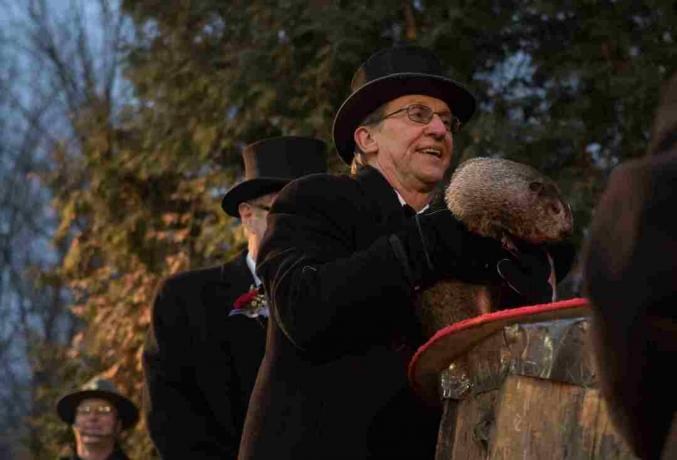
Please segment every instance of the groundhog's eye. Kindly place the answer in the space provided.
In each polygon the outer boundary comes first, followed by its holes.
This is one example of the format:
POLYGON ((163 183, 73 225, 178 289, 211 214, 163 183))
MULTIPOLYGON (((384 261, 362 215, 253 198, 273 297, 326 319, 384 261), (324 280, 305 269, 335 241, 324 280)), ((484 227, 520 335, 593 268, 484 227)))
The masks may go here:
POLYGON ((529 189, 534 192, 540 192, 543 188, 543 184, 540 182, 531 182, 529 185, 529 189))

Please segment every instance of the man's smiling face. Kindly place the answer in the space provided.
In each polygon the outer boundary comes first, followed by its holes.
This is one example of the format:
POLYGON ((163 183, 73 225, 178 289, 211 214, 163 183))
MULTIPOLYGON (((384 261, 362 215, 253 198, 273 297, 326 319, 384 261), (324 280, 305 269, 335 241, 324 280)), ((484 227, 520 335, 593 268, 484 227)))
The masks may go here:
POLYGON ((406 95, 393 100, 386 105, 384 113, 389 114, 412 104, 420 104, 430 107, 435 113, 429 123, 423 124, 410 120, 406 110, 385 118, 371 131, 378 148, 375 160, 379 170, 405 188, 414 191, 429 190, 442 180, 451 161, 453 150, 453 141, 452 134, 439 116, 452 113, 450 109, 441 99, 423 95, 406 95))

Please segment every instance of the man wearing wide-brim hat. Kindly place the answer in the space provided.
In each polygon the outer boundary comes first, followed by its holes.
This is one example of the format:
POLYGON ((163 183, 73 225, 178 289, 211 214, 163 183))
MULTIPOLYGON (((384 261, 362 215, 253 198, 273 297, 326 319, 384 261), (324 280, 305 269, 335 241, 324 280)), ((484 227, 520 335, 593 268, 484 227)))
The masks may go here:
POLYGON ((59 400, 56 407, 57 413, 62 420, 72 426, 75 439, 75 452, 62 459, 77 460, 124 460, 128 459, 119 444, 119 438, 122 431, 129 429, 135 425, 138 419, 138 409, 132 401, 119 393, 112 382, 106 379, 96 377, 84 385, 77 391, 67 394, 59 400))
POLYGON ((338 154, 346 164, 356 163, 354 176, 318 175, 294 182, 279 195, 268 221, 269 227, 260 249, 258 271, 270 300, 271 316, 267 348, 252 397, 241 444, 240 459, 433 459, 439 418, 437 408, 425 407, 414 395, 406 382, 406 364, 421 340, 412 301, 418 290, 447 275, 479 282, 496 279, 496 262, 508 256, 497 242, 471 234, 447 211, 425 214, 434 190, 444 178, 452 157, 454 133, 472 116, 477 103, 469 90, 446 75, 437 57, 424 48, 406 46, 384 49, 370 57, 356 73, 351 94, 336 114, 333 132, 338 154))
POLYGON ((294 179, 310 174, 326 172, 325 143, 314 138, 286 136, 261 140, 245 147, 243 153, 245 178, 226 192, 221 207, 229 215, 240 219, 247 238, 247 247, 231 260, 219 266, 180 273, 161 281, 152 306, 152 318, 143 357, 147 396, 145 417, 152 440, 163 459, 218 459, 236 458, 241 433, 250 394, 265 347, 266 328, 268 313, 263 294, 257 289, 260 283, 255 274, 258 247, 266 227, 266 217, 278 191, 294 179))

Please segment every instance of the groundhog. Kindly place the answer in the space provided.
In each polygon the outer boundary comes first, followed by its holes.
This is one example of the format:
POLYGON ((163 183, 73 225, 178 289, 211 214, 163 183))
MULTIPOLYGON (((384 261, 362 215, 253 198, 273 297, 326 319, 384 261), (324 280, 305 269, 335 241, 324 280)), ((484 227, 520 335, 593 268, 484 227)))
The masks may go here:
MULTIPOLYGON (((563 200, 556 184, 537 170, 527 165, 505 159, 477 158, 463 162, 453 174, 445 192, 445 202, 450 211, 473 232, 499 240, 507 250, 517 254, 520 240, 536 245, 562 241, 572 234, 573 220, 569 205, 563 200)), ((428 338, 444 326, 475 316, 503 308, 502 298, 507 290, 504 285, 476 285, 452 279, 445 279, 424 290, 419 296, 417 309, 424 333, 428 338)), ((551 285, 555 296, 554 270, 551 270, 551 285)))

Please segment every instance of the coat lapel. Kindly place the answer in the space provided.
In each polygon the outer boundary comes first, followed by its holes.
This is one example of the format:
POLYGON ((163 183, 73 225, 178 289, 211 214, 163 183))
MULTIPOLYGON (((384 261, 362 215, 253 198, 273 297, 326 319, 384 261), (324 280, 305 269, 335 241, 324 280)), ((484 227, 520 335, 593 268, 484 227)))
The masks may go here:
MULTIPOLYGON (((379 171, 373 168, 368 168, 357 177, 358 184, 360 183, 365 195, 364 202, 368 204, 365 212, 372 216, 375 224, 368 229, 369 233, 363 236, 361 242, 365 247, 382 235, 396 232, 402 229, 407 221, 405 213, 395 191, 379 171)), ((390 347, 398 352, 406 364, 414 351, 409 344, 421 342, 420 331, 420 325, 412 310, 393 312, 388 322, 393 328, 389 333, 392 339, 390 347)))
POLYGON ((232 309, 234 301, 241 295, 248 291, 255 282, 249 268, 246 263, 247 250, 243 250, 234 260, 221 266, 221 282, 225 291, 228 293, 227 298, 228 298, 227 311, 232 309))
POLYGON ((399 230, 405 222, 405 216, 395 191, 379 171, 371 167, 367 167, 356 177, 357 181, 361 186, 364 192, 367 207, 366 212, 373 217, 375 225, 373 227, 374 235, 381 235, 385 233, 390 233, 399 230))

